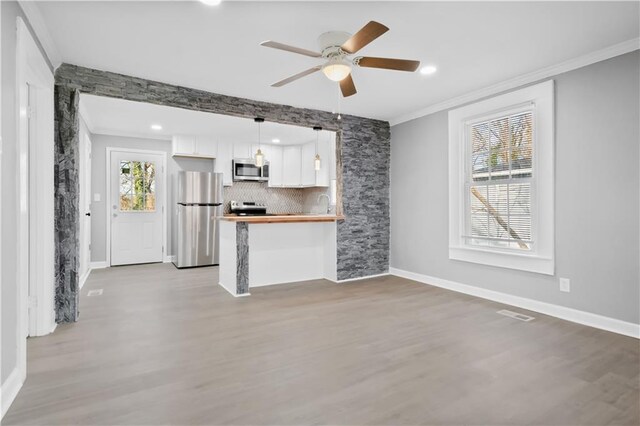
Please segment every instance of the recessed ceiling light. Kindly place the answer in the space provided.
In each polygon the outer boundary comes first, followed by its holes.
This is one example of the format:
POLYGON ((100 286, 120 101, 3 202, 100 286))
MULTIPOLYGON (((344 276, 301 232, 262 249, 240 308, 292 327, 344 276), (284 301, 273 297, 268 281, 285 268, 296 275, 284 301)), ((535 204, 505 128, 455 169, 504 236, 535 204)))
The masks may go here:
POLYGON ((429 75, 434 74, 437 70, 438 69, 434 66, 430 65, 426 66, 425 66, 420 69, 420 73, 423 75, 429 75))
POLYGON ((278 144, 276 143, 280 143, 280 139, 275 138, 271 140, 273 141, 271 142, 278 144))
POLYGON ((154 124, 150 126, 152 130, 162 130, 162 126, 158 124, 154 124))
POLYGON ((215 6, 220 4, 221 2, 221 0, 200 0, 202 3, 211 6, 215 6))

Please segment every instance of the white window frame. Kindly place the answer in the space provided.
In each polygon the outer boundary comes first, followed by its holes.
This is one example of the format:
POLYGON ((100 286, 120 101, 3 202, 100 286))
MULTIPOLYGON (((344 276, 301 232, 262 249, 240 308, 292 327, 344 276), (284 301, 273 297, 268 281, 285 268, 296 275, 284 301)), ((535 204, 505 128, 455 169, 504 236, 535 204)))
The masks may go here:
POLYGON ((449 112, 449 259, 545 274, 553 276, 555 267, 554 256, 554 118, 554 81, 551 80, 531 86, 458 108, 449 112), (464 237, 466 228, 468 197, 466 174, 469 170, 470 156, 470 142, 467 138, 468 124, 479 119, 508 113, 528 105, 532 107, 534 124, 533 157, 531 185, 532 211, 532 238, 534 242, 531 251, 511 250, 469 244, 464 237))

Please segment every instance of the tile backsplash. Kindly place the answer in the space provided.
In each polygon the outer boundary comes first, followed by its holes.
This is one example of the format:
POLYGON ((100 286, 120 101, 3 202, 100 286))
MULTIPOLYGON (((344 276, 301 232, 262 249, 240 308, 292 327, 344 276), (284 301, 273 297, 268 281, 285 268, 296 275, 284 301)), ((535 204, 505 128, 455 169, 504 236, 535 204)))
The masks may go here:
POLYGON ((224 213, 230 213, 230 200, 249 202, 258 202, 267 204, 267 213, 285 214, 317 212, 318 206, 318 197, 322 194, 329 194, 329 188, 277 188, 269 187, 267 183, 257 182, 234 182, 232 186, 224 187, 224 213))

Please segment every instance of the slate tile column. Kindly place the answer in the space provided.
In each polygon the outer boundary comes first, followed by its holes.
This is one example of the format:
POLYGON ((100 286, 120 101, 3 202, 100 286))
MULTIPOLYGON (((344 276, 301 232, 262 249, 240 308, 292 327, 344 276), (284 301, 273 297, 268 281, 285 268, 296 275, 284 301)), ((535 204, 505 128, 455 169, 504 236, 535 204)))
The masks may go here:
POLYGON ((55 85, 54 93, 55 113, 54 187, 55 239, 55 297, 56 323, 76 321, 78 317, 79 281, 79 184, 78 180, 79 146, 78 134, 79 124, 78 112, 79 106, 79 92, 72 88, 55 85))

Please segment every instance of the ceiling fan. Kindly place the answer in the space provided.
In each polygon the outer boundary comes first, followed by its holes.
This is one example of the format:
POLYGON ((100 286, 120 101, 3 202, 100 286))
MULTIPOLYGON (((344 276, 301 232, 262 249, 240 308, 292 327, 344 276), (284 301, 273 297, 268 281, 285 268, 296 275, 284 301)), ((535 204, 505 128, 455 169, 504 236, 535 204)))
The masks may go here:
POLYGON ((324 33, 319 36, 318 41, 320 52, 313 51, 284 44, 270 40, 261 43, 262 46, 283 50, 316 58, 322 58, 327 61, 323 64, 311 68, 272 84, 272 87, 279 87, 321 70, 330 80, 339 82, 343 97, 351 96, 357 93, 351 74, 352 65, 369 68, 375 68, 413 72, 419 67, 420 61, 399 59, 359 56, 352 59, 349 57, 354 54, 390 29, 375 21, 371 21, 353 35, 347 32, 333 31, 324 33))

